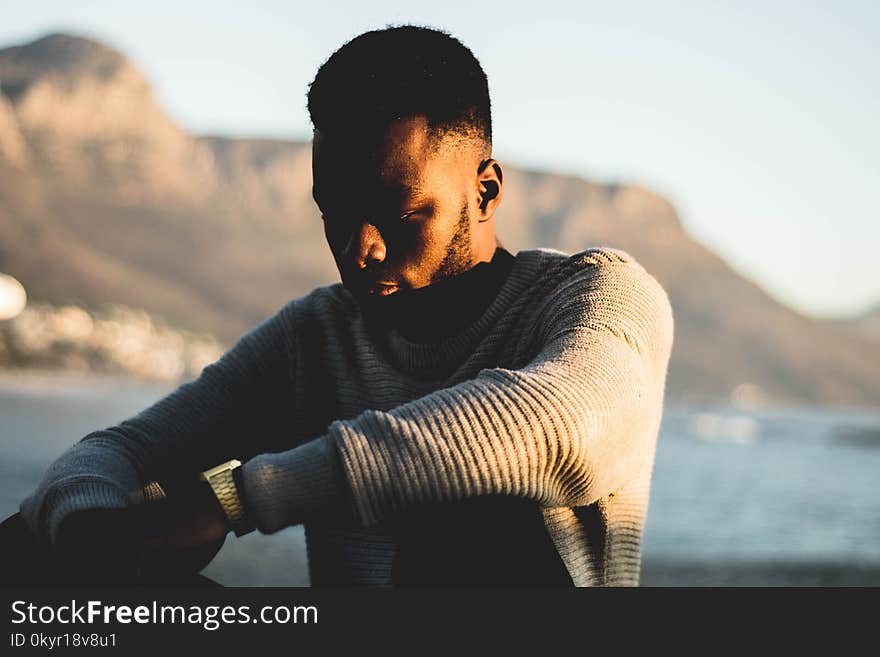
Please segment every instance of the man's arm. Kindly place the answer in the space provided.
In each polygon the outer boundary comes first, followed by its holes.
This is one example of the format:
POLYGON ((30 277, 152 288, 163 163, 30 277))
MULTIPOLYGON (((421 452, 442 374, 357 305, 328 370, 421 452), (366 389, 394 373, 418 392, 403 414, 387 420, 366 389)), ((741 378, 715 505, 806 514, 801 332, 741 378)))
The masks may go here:
MULTIPOLYGON (((368 410, 353 419, 333 421, 326 435, 289 451, 258 456, 243 466, 245 497, 258 528, 269 533, 323 512, 314 495, 303 501, 298 493, 303 479, 321 471, 338 473, 338 480, 324 480, 324 489, 345 488, 358 521, 368 525, 415 505, 492 494, 526 497, 546 506, 581 506, 608 495, 635 476, 653 455, 672 340, 672 312, 664 290, 644 269, 621 252, 605 250, 584 254, 584 267, 553 294, 537 327, 540 348, 535 358, 520 369, 493 368, 480 370, 476 378, 439 390, 389 411, 368 410), (334 465, 315 468, 323 460, 334 465)), ((311 491, 322 487, 312 481, 311 491)))
POLYGON ((240 338, 233 347, 216 362, 207 366, 195 380, 187 383, 135 416, 113 427, 91 433, 70 448, 51 464, 38 488, 20 504, 21 515, 42 544, 54 545, 63 522, 79 512, 127 508, 131 503, 131 496, 149 481, 160 481, 173 496, 174 482, 195 482, 199 472, 234 457, 244 459, 273 448, 273 440, 283 440, 278 427, 290 426, 294 401, 291 392, 293 303, 289 303, 277 313, 240 338))

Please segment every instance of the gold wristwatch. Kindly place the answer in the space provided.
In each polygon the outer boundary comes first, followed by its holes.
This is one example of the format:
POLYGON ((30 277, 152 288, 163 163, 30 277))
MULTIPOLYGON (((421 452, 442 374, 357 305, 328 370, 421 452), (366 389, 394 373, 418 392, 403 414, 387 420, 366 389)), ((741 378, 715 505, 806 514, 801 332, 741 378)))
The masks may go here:
POLYGON ((236 536, 241 536, 252 531, 254 527, 247 519, 238 489, 232 472, 241 466, 241 461, 233 459, 201 473, 200 479, 209 483, 212 489, 225 513, 236 536))

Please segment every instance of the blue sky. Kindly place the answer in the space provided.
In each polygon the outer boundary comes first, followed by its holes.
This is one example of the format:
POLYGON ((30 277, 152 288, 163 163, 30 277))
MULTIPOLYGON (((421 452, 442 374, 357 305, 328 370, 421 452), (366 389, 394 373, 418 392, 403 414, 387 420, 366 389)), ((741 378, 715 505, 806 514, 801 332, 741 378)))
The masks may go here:
POLYGON ((28 40, 48 31, 65 30, 96 37, 120 49, 144 71, 162 105, 180 125, 199 133, 309 137, 304 93, 318 65, 340 44, 363 31, 390 23, 412 22, 445 28, 475 51, 489 76, 494 108, 496 157, 510 163, 576 174, 599 180, 623 180, 647 185, 673 200, 688 230, 781 300, 808 314, 832 315, 856 312, 880 300, 880 128, 880 2, 555 2, 481 4, 456 0, 430 3, 385 0, 313 3, 255 1, 246 3, 155 0, 151 2, 8 2, 0 20, 0 46, 28 40))

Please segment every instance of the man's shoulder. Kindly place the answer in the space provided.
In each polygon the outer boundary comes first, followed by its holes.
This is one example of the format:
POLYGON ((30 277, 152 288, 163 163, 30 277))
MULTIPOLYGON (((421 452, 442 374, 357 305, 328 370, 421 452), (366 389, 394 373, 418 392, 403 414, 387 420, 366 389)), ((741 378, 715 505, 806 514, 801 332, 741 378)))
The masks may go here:
POLYGON ((601 267, 623 263, 641 266, 634 257, 627 252, 621 249, 608 246, 593 246, 577 252, 570 256, 570 260, 579 267, 601 267))
POLYGON ((288 302, 291 316, 294 320, 294 332, 302 337, 309 337, 319 343, 338 338, 343 333, 349 333, 360 317, 360 308, 356 300, 340 281, 315 287, 306 293, 288 302))
POLYGON ((604 246, 595 246, 570 254, 555 251, 546 255, 552 263, 548 269, 552 274, 546 299, 545 318, 554 324, 569 323, 630 335, 645 333, 657 333, 671 336, 673 320, 671 305, 666 291, 655 277, 631 254, 621 249, 604 246))
POLYGON ((625 299, 632 304, 647 306, 669 306, 668 294, 656 277, 631 254, 621 249, 603 246, 589 248, 574 254, 567 260, 568 276, 563 282, 570 287, 570 291, 589 290, 604 297, 613 297, 625 299))
POLYGON ((237 342, 249 345, 252 350, 257 350, 267 353, 277 353, 279 345, 286 344, 287 348, 294 349, 297 336, 304 331, 322 331, 321 326, 333 325, 346 320, 345 316, 354 312, 345 301, 347 293, 339 282, 316 287, 304 294, 288 299, 274 312, 241 336, 237 342))
POLYGON ((650 275, 636 258, 624 250, 608 246, 592 246, 570 254, 556 249, 544 248, 532 249, 523 253, 542 260, 543 278, 550 291, 573 292, 580 286, 594 284, 598 281, 608 282, 612 279, 624 280, 628 278, 636 278, 650 275))
POLYGON ((356 312, 356 302, 340 281, 316 286, 302 295, 288 301, 287 306, 291 312, 301 317, 326 314, 338 315, 339 313, 348 314, 356 312))

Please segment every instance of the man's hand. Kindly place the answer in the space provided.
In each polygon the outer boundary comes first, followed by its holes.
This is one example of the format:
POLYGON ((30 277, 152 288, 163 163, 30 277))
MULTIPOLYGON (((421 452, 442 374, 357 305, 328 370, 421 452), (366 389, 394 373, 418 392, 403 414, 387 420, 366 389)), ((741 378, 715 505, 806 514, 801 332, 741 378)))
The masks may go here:
POLYGON ((58 578, 59 585, 132 585, 136 583, 140 572, 141 553, 131 520, 132 516, 129 509, 87 510, 68 515, 60 524, 53 548, 54 576, 58 578))
POLYGON ((201 570, 210 562, 221 548, 231 528, 227 517, 209 484, 202 481, 173 491, 167 498, 134 506, 135 520, 144 530, 140 553, 140 569, 139 576, 141 580, 174 583, 175 576, 192 574, 201 570))
POLYGON ((56 546, 56 553, 64 569, 84 583, 132 585, 144 580, 167 579, 177 574, 198 572, 210 561, 222 546, 230 529, 227 517, 207 482, 199 482, 174 490, 172 495, 163 499, 134 504, 123 509, 81 511, 72 515, 60 525, 56 546))
POLYGON ((224 538, 231 529, 228 519, 208 482, 200 481, 182 489, 176 489, 170 497, 132 506, 133 521, 140 527, 142 540, 147 548, 179 550, 212 544, 224 538))

